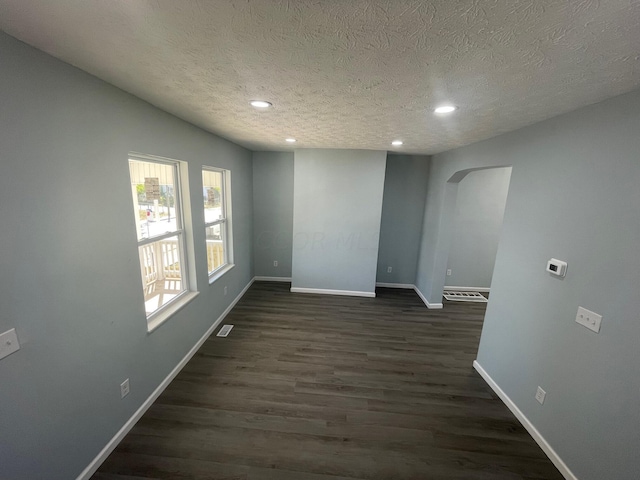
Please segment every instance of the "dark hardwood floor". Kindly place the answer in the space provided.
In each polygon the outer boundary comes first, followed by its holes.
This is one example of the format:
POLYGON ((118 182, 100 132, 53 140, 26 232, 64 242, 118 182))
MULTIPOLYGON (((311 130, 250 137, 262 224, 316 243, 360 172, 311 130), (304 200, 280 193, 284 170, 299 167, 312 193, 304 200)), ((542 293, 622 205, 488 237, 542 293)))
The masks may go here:
POLYGON ((228 338, 211 337, 93 476, 94 480, 171 479, 322 480, 361 479, 563 479, 560 474, 520 424, 473 369, 486 304, 445 303, 444 310, 427 310, 413 290, 377 289, 377 299, 289 293, 289 284, 256 282, 223 322, 236 325, 228 338))

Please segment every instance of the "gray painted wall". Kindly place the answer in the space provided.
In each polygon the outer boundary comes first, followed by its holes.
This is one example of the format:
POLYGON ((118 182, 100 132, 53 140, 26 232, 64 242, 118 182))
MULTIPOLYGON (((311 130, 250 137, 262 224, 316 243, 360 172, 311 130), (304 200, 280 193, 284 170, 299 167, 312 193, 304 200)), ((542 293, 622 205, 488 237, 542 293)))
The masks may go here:
POLYGON ((447 269, 451 269, 452 273, 446 280, 446 285, 453 286, 490 288, 509 186, 511 167, 474 171, 465 176, 458 185, 453 224, 452 240, 448 258, 447 269))
MULTIPOLYGON (((0 33, 0 92, 3 113, 0 117, 0 246, 0 331, 16 327, 23 349, 0 361, 0 460, 3 478, 73 478, 87 465, 207 329, 252 277, 252 153, 181 121, 125 93, 0 33), (204 164, 232 169, 235 268, 210 287, 204 267, 196 272, 201 295, 151 335, 146 333, 126 158, 130 150, 188 160, 194 223, 196 263, 204 266, 206 255, 201 219, 200 167, 204 164), (123 401, 119 397, 119 382, 130 377, 132 392, 123 401), (229 285, 229 296, 223 297, 222 286, 229 285)), ((581 479, 636 479, 640 390, 639 310, 640 258, 638 254, 640 189, 640 92, 634 92, 542 123, 433 158, 430 172, 417 279, 421 292, 439 302, 450 238, 440 232, 452 231, 450 199, 458 187, 446 181, 459 170, 513 164, 512 180, 478 360, 581 479), (601 334, 594 334, 573 322, 578 304, 604 315, 601 334), (552 255, 568 261, 570 269, 564 281, 548 276, 543 267, 552 255), (538 405, 533 398, 537 384, 548 390, 545 406, 538 405)), ((322 185, 357 188, 364 170, 349 169, 350 186, 324 170, 322 185)), ((317 216, 312 232, 340 232, 325 208, 322 224, 317 216)), ((322 263, 333 279, 355 267, 322 263)), ((382 200, 382 173, 375 182, 382 200)), ((375 277, 375 254, 367 284, 375 277)), ((376 156, 373 170, 385 172, 376 156)), ((336 206, 352 208, 348 197, 336 206)), ((375 217, 370 205, 360 210, 375 217)), ((320 208, 308 198, 309 210, 320 208)), ((309 177, 303 184, 316 188, 309 177)))
POLYGON ((637 343, 640 336, 640 256, 637 251, 640 234, 640 90, 508 134, 433 157, 425 221, 426 227, 421 250, 420 288, 425 295, 438 295, 437 273, 429 269, 439 261, 438 243, 428 243, 448 221, 441 215, 447 191, 446 181, 458 170, 491 165, 514 165, 493 278, 492 289, 477 360, 581 480, 637 478, 640 416, 640 350, 637 343), (600 334, 595 334, 574 322, 578 305, 604 315, 600 334), (545 272, 546 261, 553 256, 568 262, 568 274, 560 280, 545 272), (538 384, 547 391, 546 403, 541 407, 533 398, 538 384))
POLYGON ((377 271, 377 282, 404 284, 414 284, 415 280, 427 189, 427 183, 429 167, 429 156, 393 155, 387 156, 381 224, 377 271), (388 266, 392 266, 392 273, 387 272, 388 266))
POLYGON ((375 293, 376 272, 386 157, 385 151, 311 149, 295 150, 292 287, 363 292, 375 293))
POLYGON ((291 277, 293 222, 294 152, 253 152, 254 242, 254 268, 256 276, 281 277, 291 277), (278 261, 278 267, 273 267, 274 260, 278 261))
POLYGON ((252 153, 188 124, 89 75, 0 33, 0 218, 0 332, 16 327, 22 349, 0 361, 0 475, 3 479, 76 478, 185 355, 252 278, 252 153), (199 296, 149 335, 143 304, 127 157, 130 150, 188 161, 199 296), (202 164, 231 169, 232 180, 235 268, 210 287, 207 276, 201 181, 202 164), (119 384, 130 377, 131 393, 121 401, 119 384), (225 284, 230 292, 223 296, 225 284))

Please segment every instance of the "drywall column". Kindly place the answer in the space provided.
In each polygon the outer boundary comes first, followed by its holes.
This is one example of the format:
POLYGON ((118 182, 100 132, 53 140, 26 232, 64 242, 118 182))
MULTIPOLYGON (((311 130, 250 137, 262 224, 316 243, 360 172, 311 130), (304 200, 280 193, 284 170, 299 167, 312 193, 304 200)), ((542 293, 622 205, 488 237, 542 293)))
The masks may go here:
POLYGON ((368 296, 375 296, 376 271, 385 173, 386 151, 310 149, 295 151, 294 179, 293 263, 292 268, 292 291, 368 296))
POLYGON ((291 276, 293 219, 294 152, 253 152, 253 159, 254 255, 254 268, 255 276, 259 279, 275 279, 289 280, 291 276))
POLYGON ((377 282, 385 284, 412 286, 415 280, 427 189, 427 183, 430 160, 428 156, 388 155, 386 168, 377 271, 377 282))

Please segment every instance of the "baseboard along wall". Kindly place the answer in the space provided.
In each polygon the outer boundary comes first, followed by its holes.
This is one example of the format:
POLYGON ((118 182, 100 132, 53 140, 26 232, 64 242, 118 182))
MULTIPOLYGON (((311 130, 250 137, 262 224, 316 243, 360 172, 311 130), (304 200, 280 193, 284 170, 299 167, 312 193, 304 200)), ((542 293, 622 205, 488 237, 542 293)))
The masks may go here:
POLYGON ((392 283, 376 282, 376 287, 389 288, 407 289, 411 289, 414 290, 416 285, 410 284, 392 283))
POLYGON ((473 361, 473 368, 477 371, 524 427, 564 477, 568 480, 578 480, 578 479, 546 440, 530 421, 505 392, 499 386, 495 381, 484 369, 477 361, 473 361))
POLYGON ((349 296, 366 297, 375 297, 375 292, 357 291, 323 289, 309 288, 291 287, 290 291, 293 293, 302 293, 313 294, 332 295, 349 296))
POLYGON ((225 310, 207 330, 204 334, 160 384, 116 434, 77 478, 76 480, 89 480, 90 478, 118 445, 126 435, 168 386, 220 324, 242 297, 254 282, 256 278, 252 278, 249 282, 225 310))
POLYGON ((418 288, 414 286, 414 289, 417 294, 426 306, 430 309, 442 309, 443 307, 443 303, 430 303, 418 288))
POLYGON ((276 282, 280 282, 289 283, 293 280, 292 279, 291 277, 284 277, 262 276, 255 276, 253 281, 261 281, 276 282))
POLYGON ((423 302, 427 308, 432 309, 443 309, 443 303, 430 303, 419 290, 414 284, 387 283, 381 282, 376 282, 376 287, 389 288, 413 289, 423 302))

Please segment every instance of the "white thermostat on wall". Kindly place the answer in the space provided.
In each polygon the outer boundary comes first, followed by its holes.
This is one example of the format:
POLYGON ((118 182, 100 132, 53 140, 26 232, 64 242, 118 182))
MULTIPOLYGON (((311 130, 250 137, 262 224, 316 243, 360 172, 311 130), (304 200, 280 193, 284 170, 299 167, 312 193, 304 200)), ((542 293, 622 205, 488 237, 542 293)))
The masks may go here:
POLYGON ((546 271, 554 275, 561 277, 565 277, 567 267, 567 263, 563 261, 553 258, 551 258, 547 264, 546 271))

